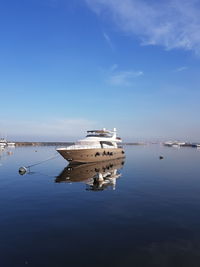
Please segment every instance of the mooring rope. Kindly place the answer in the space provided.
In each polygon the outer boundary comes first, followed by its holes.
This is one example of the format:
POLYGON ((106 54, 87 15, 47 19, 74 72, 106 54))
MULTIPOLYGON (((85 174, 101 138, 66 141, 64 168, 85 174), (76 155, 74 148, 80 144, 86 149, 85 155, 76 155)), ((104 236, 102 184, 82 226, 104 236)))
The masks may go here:
POLYGON ((51 157, 47 159, 34 164, 27 166, 25 167, 28 168, 29 168, 40 164, 51 160, 56 158, 60 155, 56 155, 56 156, 51 157))
POLYGON ((19 168, 19 173, 22 175, 26 174, 28 170, 27 170, 28 168, 30 173, 30 167, 32 167, 43 163, 54 159, 58 157, 59 156, 56 152, 57 155, 46 159, 46 160, 41 161, 31 165, 24 167, 23 166, 19 168))

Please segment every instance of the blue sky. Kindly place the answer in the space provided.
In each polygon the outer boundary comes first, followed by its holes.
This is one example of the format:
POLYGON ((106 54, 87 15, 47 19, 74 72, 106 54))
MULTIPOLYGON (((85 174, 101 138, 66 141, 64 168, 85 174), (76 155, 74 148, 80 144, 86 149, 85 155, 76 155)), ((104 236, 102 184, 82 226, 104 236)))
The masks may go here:
POLYGON ((178 139, 192 141, 200 141, 200 125, 199 121, 200 107, 200 15, 200 4, 195 0, 170 0, 166 1, 142 0, 76 0, 72 1, 62 0, 2 0, 0 7, 0 87, 1 96, 0 113, 0 134, 15 140, 62 141, 74 140, 84 135, 84 131, 91 128, 111 128, 116 127, 125 141, 178 139))

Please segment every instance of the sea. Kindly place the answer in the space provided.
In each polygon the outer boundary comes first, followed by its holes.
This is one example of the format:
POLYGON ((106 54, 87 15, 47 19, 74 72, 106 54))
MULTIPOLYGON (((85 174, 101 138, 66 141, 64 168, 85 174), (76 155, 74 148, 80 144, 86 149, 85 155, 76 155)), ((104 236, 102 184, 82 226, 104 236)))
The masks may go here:
POLYGON ((71 165, 58 154, 55 146, 33 146, 9 148, 0 151, 0 267, 20 267, 24 266, 43 267, 93 267, 97 266, 132 267, 193 267, 200 266, 200 149, 188 147, 176 148, 157 144, 149 145, 125 145, 125 154, 127 158, 95 164, 71 165))

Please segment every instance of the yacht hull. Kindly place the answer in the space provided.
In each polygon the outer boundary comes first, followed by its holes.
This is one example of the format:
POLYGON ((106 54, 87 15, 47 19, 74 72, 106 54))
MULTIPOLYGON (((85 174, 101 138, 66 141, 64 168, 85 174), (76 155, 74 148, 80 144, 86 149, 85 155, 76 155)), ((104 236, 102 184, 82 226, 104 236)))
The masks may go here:
POLYGON ((77 149, 71 150, 63 148, 59 148, 58 147, 57 152, 60 153, 63 158, 70 162, 77 163, 89 163, 94 162, 105 161, 115 159, 124 158, 125 156, 124 150, 121 148, 109 148, 89 149, 77 149))

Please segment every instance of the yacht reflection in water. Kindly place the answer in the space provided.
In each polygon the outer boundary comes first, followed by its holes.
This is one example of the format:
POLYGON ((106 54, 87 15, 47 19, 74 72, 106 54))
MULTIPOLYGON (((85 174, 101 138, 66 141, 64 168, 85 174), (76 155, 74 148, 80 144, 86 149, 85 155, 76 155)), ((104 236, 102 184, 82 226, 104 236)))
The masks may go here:
POLYGON ((114 160, 106 161, 86 164, 82 164, 76 165, 70 164, 64 169, 60 175, 56 177, 55 182, 59 183, 62 182, 72 183, 73 182, 84 182, 86 185, 86 190, 101 191, 108 188, 113 188, 111 189, 115 190, 116 184, 116 179, 120 177, 121 175, 120 170, 123 166, 125 161, 123 160, 125 159, 116 159, 114 160))

